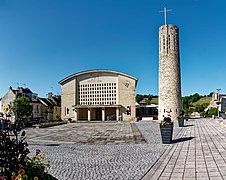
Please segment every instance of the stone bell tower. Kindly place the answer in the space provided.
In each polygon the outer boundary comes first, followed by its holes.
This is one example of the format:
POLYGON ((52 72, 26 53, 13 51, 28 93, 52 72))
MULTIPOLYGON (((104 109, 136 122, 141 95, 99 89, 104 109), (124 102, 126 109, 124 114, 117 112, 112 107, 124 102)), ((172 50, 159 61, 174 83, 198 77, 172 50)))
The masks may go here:
POLYGON ((165 24, 159 28, 159 96, 158 100, 159 102, 158 115, 158 119, 162 120, 165 113, 169 112, 172 116, 172 120, 176 120, 177 116, 182 113, 181 87, 180 65, 179 48, 179 30, 177 26, 169 24, 166 24, 166 12, 171 10, 166 10, 166 4, 164 10, 164 16, 165 24))

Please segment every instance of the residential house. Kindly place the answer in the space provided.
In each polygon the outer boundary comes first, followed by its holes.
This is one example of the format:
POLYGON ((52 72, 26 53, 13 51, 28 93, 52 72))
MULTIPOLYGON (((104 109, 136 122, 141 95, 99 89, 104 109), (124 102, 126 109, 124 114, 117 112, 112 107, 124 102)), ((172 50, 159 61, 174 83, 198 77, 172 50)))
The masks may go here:
MULTIPOLYGON (((33 107, 33 111, 32 116, 35 117, 41 116, 36 111, 37 106, 40 106, 40 102, 39 104, 37 97, 38 99, 37 93, 33 93, 29 88, 18 87, 17 89, 13 89, 10 85, 8 92, 2 97, 1 104, 1 108, 2 112, 4 108, 6 106, 12 107, 13 106, 13 102, 16 98, 21 97, 28 97, 30 101, 30 103, 33 107)), ((16 117, 15 116, 12 110, 9 110, 8 114, 7 112, 8 117, 12 123, 13 122, 14 122, 16 117)))
POLYGON ((212 98, 210 102, 210 104, 207 109, 207 110, 211 108, 212 107, 217 108, 219 112, 218 115, 223 118, 226 119, 226 94, 213 93, 212 98))
MULTIPOLYGON (((3 110, 5 106, 13 107, 13 102, 16 98, 21 97, 28 97, 30 101, 30 105, 32 105, 33 109, 31 118, 33 119, 40 120, 56 120, 60 119, 61 113, 61 96, 57 96, 52 94, 53 93, 48 93, 48 98, 40 98, 37 93, 33 93, 29 88, 18 87, 17 89, 12 89, 14 88, 10 87, 7 93, 1 98, 0 103, 0 113, 4 113, 3 110)), ((12 123, 14 122, 16 117, 15 116, 12 110, 11 109, 8 113, 9 118, 12 123)))
POLYGON ((41 104, 41 110, 40 108, 41 114, 42 119, 50 121, 55 120, 59 120, 61 116, 61 96, 57 96, 52 94, 53 93, 48 93, 48 98, 40 98, 39 96, 38 100, 41 104))

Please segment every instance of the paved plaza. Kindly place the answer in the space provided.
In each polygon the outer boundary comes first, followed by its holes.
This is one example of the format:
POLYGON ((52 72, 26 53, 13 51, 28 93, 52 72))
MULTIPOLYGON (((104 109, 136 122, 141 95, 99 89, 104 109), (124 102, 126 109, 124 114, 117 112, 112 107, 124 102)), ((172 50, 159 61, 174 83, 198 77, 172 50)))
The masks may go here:
POLYGON ((31 139, 38 141, 45 141, 43 142, 50 141, 63 143, 84 144, 97 144, 101 145, 108 144, 142 144, 146 143, 145 139, 144 139, 135 123, 97 123, 73 123, 62 126, 55 127, 46 129, 34 129, 27 132, 27 136, 31 139))
POLYGON ((174 131, 174 142, 170 145, 162 145, 158 121, 134 122, 123 122, 119 123, 115 122, 83 123, 73 123, 47 128, 34 129, 30 128, 26 130, 29 147, 32 156, 35 154, 35 149, 40 149, 51 163, 49 173, 58 179, 64 180, 77 179, 88 179, 92 180, 101 179, 133 180, 164 179, 226 179, 226 128, 215 121, 217 120, 207 119, 194 119, 186 122, 186 126, 181 128, 175 122, 174 131))
POLYGON ((218 124, 216 120, 204 119, 196 119, 191 122, 187 127, 185 127, 180 131, 174 144, 170 146, 158 161, 144 177, 143 180, 157 179, 162 180, 177 179, 192 180, 206 180, 210 179, 215 180, 219 180, 226 179, 226 130, 224 126, 218 124))

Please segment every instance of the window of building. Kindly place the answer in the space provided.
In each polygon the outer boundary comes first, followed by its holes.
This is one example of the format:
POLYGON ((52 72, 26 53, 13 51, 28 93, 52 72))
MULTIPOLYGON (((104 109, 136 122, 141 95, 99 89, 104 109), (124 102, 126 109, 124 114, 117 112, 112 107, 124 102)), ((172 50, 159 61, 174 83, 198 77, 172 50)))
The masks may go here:
POLYGON ((116 85, 118 83, 114 83, 110 82, 112 83, 97 83, 83 84, 79 84, 78 90, 79 88, 78 96, 79 100, 79 104, 89 104, 94 105, 95 103, 98 104, 116 104, 116 94, 117 90, 116 85), (109 97, 114 97, 115 101, 111 101, 114 99, 109 97), (109 98, 100 98, 102 97, 107 97, 109 98), (93 98, 96 97, 96 99, 93 98))

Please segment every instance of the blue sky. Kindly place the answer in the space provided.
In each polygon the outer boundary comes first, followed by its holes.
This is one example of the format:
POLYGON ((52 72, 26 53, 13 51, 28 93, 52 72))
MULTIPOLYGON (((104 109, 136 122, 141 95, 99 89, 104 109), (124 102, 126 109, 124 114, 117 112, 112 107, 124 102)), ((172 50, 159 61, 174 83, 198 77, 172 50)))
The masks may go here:
POLYGON ((182 81, 182 95, 189 95, 197 92, 204 95, 221 88, 221 93, 226 93, 226 84, 224 80, 226 53, 226 21, 226 0, 117 0, 0 0, 0 98, 8 91, 9 86, 15 88, 19 85, 28 87, 42 97, 46 97, 47 93, 51 91, 56 95, 61 93, 58 82, 69 75, 82 71, 96 69, 110 69, 129 74, 139 79, 136 92, 140 94, 158 94, 158 27, 164 24, 163 15, 160 11, 166 2, 171 11, 167 14, 167 23, 177 25, 180 30, 180 50, 182 81))

